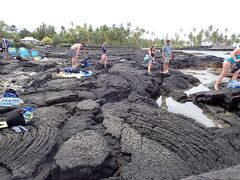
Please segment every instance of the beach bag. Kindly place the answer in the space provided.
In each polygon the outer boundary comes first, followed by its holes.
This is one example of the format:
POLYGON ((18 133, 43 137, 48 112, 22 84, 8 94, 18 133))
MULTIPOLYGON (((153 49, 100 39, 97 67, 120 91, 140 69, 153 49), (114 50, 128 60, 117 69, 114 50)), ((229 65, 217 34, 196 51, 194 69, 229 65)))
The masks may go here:
POLYGON ((144 58, 144 62, 147 62, 151 59, 149 55, 147 53, 144 58))
POLYGON ((21 109, 16 109, 6 114, 6 122, 9 128, 10 127, 11 127, 19 125, 26 125, 26 124, 23 114, 23 110, 21 109))
POLYGON ((8 127, 10 127, 22 125, 26 125, 30 124, 33 117, 33 113, 31 113, 35 110, 32 107, 28 106, 27 107, 21 108, 16 109, 7 113, 6 116, 6 122, 8 127))

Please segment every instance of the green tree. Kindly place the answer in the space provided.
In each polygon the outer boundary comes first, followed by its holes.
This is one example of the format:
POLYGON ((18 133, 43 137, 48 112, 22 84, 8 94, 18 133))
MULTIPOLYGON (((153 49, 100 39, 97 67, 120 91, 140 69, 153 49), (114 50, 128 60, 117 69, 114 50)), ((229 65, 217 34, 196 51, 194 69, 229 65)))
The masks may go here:
POLYGON ((8 26, 5 22, 0 20, 0 37, 9 37, 10 33, 7 32, 8 28, 8 26))
POLYGON ((61 44, 62 43, 62 39, 60 35, 56 34, 55 34, 52 39, 53 46, 54 44, 56 46, 61 44))
POLYGON ((196 44, 195 45, 197 46, 201 46, 203 41, 204 31, 202 28, 200 31, 196 36, 195 41, 196 39, 196 44))
POLYGON ((44 23, 43 23, 36 29, 37 39, 42 39, 47 36, 52 38, 56 33, 55 28, 55 27, 50 25, 48 26, 44 23))
POLYGON ((29 37, 31 36, 31 32, 25 28, 21 30, 20 30, 18 34, 19 34, 20 38, 29 37))

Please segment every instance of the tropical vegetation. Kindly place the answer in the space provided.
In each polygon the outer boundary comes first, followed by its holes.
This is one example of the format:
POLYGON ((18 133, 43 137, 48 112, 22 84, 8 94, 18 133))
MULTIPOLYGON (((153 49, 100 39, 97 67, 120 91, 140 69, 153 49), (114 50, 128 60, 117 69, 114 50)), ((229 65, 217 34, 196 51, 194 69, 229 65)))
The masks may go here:
MULTIPOLYGON (((109 45, 114 46, 144 47, 148 47, 152 45, 162 46, 169 35, 165 35, 161 37, 156 37, 153 31, 150 33, 147 29, 137 27, 135 28, 132 27, 131 23, 127 23, 125 27, 122 24, 118 26, 114 24, 110 26, 106 25, 103 25, 99 27, 93 28, 92 25, 85 24, 81 26, 71 23, 71 27, 67 29, 62 25, 59 32, 56 31, 56 27, 43 23, 33 31, 31 31, 25 28, 21 29, 17 29, 16 25, 9 25, 4 22, 0 20, 0 37, 5 37, 11 39, 13 43, 17 45, 20 43, 20 39, 26 37, 33 37, 39 40, 44 44, 48 45, 61 46, 68 46, 73 43, 79 40, 90 46, 93 45, 97 46, 105 42, 109 45)), ((229 34, 228 30, 227 28, 222 31, 218 28, 214 27, 211 25, 206 29, 202 29, 198 30, 195 28, 187 34, 183 29, 177 30, 173 38, 171 38, 172 43, 174 47, 193 46, 202 46, 206 45, 213 46, 229 46, 235 43, 240 43, 240 34, 229 34)))

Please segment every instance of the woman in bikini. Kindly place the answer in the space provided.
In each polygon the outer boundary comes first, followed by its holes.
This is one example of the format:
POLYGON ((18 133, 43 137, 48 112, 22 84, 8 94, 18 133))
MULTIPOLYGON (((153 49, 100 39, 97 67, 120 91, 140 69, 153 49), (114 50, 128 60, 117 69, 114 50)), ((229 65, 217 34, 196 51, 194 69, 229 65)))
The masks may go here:
MULTIPOLYGON (((238 48, 234 49, 231 53, 231 56, 225 59, 223 63, 223 67, 222 71, 220 75, 217 79, 215 84, 214 87, 216 90, 219 89, 219 85, 222 80, 226 75, 230 69, 235 63, 240 62, 240 48, 238 48)), ((237 71, 233 73, 232 78, 232 80, 236 80, 240 71, 240 70, 237 70, 237 71)))

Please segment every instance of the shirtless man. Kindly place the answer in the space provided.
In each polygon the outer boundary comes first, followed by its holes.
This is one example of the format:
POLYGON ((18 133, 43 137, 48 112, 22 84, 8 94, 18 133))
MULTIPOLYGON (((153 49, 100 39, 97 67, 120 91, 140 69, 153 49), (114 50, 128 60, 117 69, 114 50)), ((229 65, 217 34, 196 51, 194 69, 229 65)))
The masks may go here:
POLYGON ((69 57, 72 58, 72 67, 74 67, 78 66, 77 62, 78 56, 80 51, 84 45, 84 43, 74 43, 76 44, 72 45, 73 46, 69 49, 68 54, 69 57))

